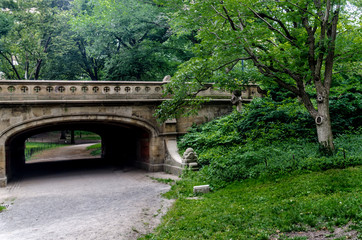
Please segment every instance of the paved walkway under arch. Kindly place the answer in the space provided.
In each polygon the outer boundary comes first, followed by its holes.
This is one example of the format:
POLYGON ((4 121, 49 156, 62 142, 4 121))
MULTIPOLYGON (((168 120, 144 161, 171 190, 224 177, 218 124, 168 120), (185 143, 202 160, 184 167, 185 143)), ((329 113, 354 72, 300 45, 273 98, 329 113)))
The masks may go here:
POLYGON ((151 231, 159 223, 161 216, 173 202, 161 197, 161 193, 168 190, 169 186, 152 180, 149 176, 168 178, 174 178, 174 176, 163 173, 148 173, 142 170, 130 169, 117 169, 111 166, 101 163, 96 159, 83 160, 47 163, 29 164, 30 168, 21 179, 9 183, 6 188, 0 188, 0 204, 5 205, 9 208, 0 213, 0 240, 53 240, 64 239, 68 240, 75 239, 81 240, 137 239, 140 235, 151 231))

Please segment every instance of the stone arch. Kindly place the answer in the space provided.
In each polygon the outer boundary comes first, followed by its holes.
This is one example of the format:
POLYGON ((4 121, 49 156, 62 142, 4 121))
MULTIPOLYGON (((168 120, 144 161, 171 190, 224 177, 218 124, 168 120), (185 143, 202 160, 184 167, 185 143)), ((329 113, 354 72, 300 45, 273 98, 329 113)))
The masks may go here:
POLYGON ((157 171, 162 170, 162 165, 164 157, 164 152, 162 148, 162 140, 159 135, 159 130, 156 124, 153 124, 149 121, 141 118, 110 114, 73 114, 69 115, 65 115, 45 116, 34 118, 12 125, 0 133, 0 181, 6 182, 7 178, 11 177, 12 173, 9 169, 11 160, 9 154, 11 141, 19 136, 28 132, 40 130, 59 124, 78 124, 76 123, 102 124, 108 126, 130 126, 144 131, 148 133, 146 138, 148 138, 147 145, 148 143, 147 149, 148 153, 147 160, 138 163, 139 167, 152 171, 157 171))
POLYGON ((159 134, 159 130, 153 124, 146 120, 141 118, 131 117, 119 115, 107 114, 73 114, 69 115, 65 115, 45 116, 31 119, 11 126, 0 133, 0 144, 5 143, 8 138, 20 132, 26 131, 27 129, 32 128, 41 127, 45 125, 52 124, 68 122, 78 122, 85 121, 92 122, 90 121, 99 122, 112 122, 121 123, 125 124, 132 125, 145 129, 150 132, 153 137, 157 137, 159 134))

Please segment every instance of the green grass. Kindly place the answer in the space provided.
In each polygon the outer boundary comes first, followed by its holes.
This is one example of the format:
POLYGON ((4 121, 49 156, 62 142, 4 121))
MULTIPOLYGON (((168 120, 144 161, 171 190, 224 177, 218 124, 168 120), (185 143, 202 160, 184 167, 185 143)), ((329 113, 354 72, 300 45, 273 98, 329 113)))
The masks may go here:
POLYGON ((172 185, 175 184, 176 181, 172 179, 168 178, 167 179, 163 178, 160 178, 150 177, 151 179, 161 183, 172 185))
POLYGON ((97 134, 92 132, 86 131, 80 131, 78 130, 74 132, 75 138, 75 139, 90 140, 101 140, 101 137, 97 134))
POLYGON ((33 155, 37 153, 45 150, 59 147, 66 146, 66 144, 49 143, 37 142, 26 142, 25 152, 25 156, 26 160, 29 160, 33 155))
POLYGON ((0 204, 0 212, 1 212, 7 208, 5 206, 1 206, 0 204))
POLYGON ((97 143, 97 144, 92 145, 88 147, 87 146, 87 150, 94 150, 90 153, 92 156, 96 156, 101 155, 102 151, 101 143, 97 143))
POLYGON ((326 228, 331 230, 336 226, 344 226, 350 221, 355 229, 362 233, 362 166, 343 169, 333 169, 321 172, 303 173, 292 172, 287 176, 264 177, 257 179, 249 179, 232 183, 223 188, 204 195, 199 200, 186 198, 192 195, 191 190, 193 185, 202 184, 196 173, 189 173, 180 181, 175 184, 166 196, 173 197, 178 197, 174 205, 164 218, 162 223, 153 234, 146 235, 143 239, 268 239, 278 232, 283 233, 293 231, 301 231, 326 228))

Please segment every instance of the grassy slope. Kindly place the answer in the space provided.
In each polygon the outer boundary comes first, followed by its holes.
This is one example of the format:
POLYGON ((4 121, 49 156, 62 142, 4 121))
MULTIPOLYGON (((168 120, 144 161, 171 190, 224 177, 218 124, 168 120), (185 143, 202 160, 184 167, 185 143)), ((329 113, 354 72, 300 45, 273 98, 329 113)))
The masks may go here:
POLYGON ((87 150, 92 150, 92 152, 90 153, 92 156, 96 156, 101 155, 102 150, 101 145, 101 143, 97 143, 97 144, 92 145, 88 147, 87 146, 87 150))
MULTIPOLYGON (((335 226, 344 225, 351 221, 361 235, 362 229, 362 167, 355 167, 346 169, 336 169, 318 172, 299 174, 270 179, 251 179, 233 183, 224 188, 205 195, 200 200, 192 200, 181 196, 165 217, 162 224, 157 228, 156 232, 145 237, 145 239, 267 239, 278 232, 301 231, 313 228, 317 229, 326 228, 330 230, 335 226)), ((191 184, 180 184, 179 187, 191 186, 191 184)), ((174 193, 178 191, 176 185, 173 189, 174 193)))

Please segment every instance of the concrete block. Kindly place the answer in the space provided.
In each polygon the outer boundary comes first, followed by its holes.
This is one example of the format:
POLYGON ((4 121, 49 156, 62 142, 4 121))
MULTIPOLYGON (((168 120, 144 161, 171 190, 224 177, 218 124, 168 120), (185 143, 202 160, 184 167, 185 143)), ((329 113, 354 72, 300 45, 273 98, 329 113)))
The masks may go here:
POLYGON ((196 193, 206 193, 210 192, 210 188, 209 185, 200 185, 198 186, 194 186, 193 188, 193 192, 196 193))

